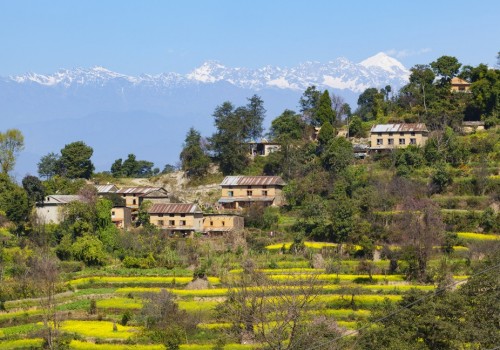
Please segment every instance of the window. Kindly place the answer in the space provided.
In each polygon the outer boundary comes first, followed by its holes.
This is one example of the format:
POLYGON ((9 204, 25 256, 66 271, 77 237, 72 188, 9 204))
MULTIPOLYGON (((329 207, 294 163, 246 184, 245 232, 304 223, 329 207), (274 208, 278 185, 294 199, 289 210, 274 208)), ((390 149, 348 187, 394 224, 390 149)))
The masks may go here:
POLYGON ((460 91, 465 91, 465 87, 461 86, 457 89, 460 91))
POLYGON ((179 225, 182 226, 186 226, 186 221, 184 220, 180 220, 179 225))
POLYGON ((263 185, 262 188, 265 189, 267 188, 267 185, 263 185))
POLYGON ((400 138, 399 141, 399 145, 405 145, 405 139, 404 138, 400 138))
POLYGON ((383 139, 377 139, 377 145, 383 145, 383 139))
POLYGON ((112 211, 111 214, 113 216, 115 216, 115 211, 112 211))
POLYGON ((252 196, 252 190, 247 190, 247 196, 252 196))
POLYGON ((158 214, 158 217, 163 217, 163 214, 158 214))
POLYGON ((175 220, 169 220, 169 226, 175 226, 175 220))
POLYGON ((164 226, 164 221, 162 220, 158 220, 158 226, 164 226))
POLYGON ((391 136, 392 138, 393 134, 392 131, 391 133, 390 131, 389 136, 391 136))
POLYGON ((228 191, 228 197, 233 197, 234 194, 233 191, 228 191))
POLYGON ((136 201, 136 199, 133 199, 133 203, 131 204, 136 205, 137 204, 136 201))
POLYGON ((262 193, 263 196, 267 196, 268 195, 268 191, 267 190, 263 190, 262 193))
POLYGON ((213 226, 214 225, 213 221, 210 221, 210 226, 213 226))
POLYGON ((410 140, 410 144, 412 145, 416 145, 416 139, 415 138, 411 138, 410 140))
POLYGON ((253 187, 251 186, 247 186, 247 189, 251 189, 253 187))
POLYGON ((181 217, 185 217, 185 214, 181 214, 181 217))
POLYGON ((415 136, 415 132, 411 132, 411 136, 415 136))
POLYGON ((392 139, 388 139, 388 145, 394 145, 394 139, 390 138, 392 139))
POLYGON ((225 226, 225 221, 223 221, 221 222, 222 226, 225 226))
POLYGON ((402 132, 400 132, 400 136, 404 136, 404 133, 402 132))
POLYGON ((174 217, 174 214, 169 214, 169 217, 174 217))

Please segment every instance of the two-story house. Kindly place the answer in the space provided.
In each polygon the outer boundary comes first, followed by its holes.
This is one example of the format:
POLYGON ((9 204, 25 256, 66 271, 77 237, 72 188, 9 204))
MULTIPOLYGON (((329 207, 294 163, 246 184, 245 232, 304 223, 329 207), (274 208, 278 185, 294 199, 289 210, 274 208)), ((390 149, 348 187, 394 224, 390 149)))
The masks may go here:
POLYGON ((167 204, 155 203, 148 210, 150 217, 150 223, 156 226, 160 229, 165 230, 172 234, 178 234, 183 236, 187 236, 195 232, 203 232, 203 214, 196 204, 191 204, 171 203, 167 204))
POLYGON ((400 124, 379 124, 372 127, 370 134, 370 150, 374 151, 381 150, 388 150, 398 148, 404 148, 410 145, 419 146, 423 146, 426 142, 428 138, 428 131, 425 124, 421 123, 404 123, 400 124))
POLYGON ((58 224, 64 220, 62 213, 62 208, 68 204, 74 201, 81 201, 82 197, 78 195, 50 195, 45 197, 43 202, 37 203, 36 208, 36 213, 38 217, 42 222, 47 224, 50 223, 58 224))
POLYGON ((160 187, 133 187, 129 188, 122 188, 115 192, 118 195, 123 197, 125 201, 125 206, 131 209, 132 221, 136 221, 138 210, 143 201, 147 200, 156 203, 169 203, 170 199, 168 193, 164 188, 160 187))
POLYGON ((262 140, 249 142, 249 150, 250 158, 254 158, 257 156, 263 156, 265 157, 274 152, 278 152, 281 148, 281 144, 263 139, 262 140))
POLYGON ((220 185, 222 189, 222 195, 218 202, 224 209, 235 210, 249 207, 252 203, 261 203, 265 206, 280 206, 284 204, 284 199, 282 190, 286 183, 278 176, 227 176, 220 185))
POLYGON ((203 232, 210 236, 215 235, 220 235, 226 233, 242 230, 244 227, 244 219, 241 215, 229 214, 220 214, 215 213, 211 214, 205 214, 203 218, 203 232))
POLYGON ((470 89, 471 83, 467 82, 467 81, 457 77, 455 77, 451 79, 451 91, 454 92, 471 92, 470 89))

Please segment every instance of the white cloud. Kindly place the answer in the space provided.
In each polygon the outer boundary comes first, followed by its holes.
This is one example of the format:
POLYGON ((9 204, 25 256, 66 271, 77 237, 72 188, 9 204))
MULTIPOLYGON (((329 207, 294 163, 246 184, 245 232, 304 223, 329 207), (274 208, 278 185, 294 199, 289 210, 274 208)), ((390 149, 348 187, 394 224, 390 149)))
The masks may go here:
POLYGON ((412 56, 416 56, 427 53, 432 51, 432 49, 430 48, 424 48, 416 50, 406 49, 401 50, 391 49, 385 52, 388 55, 399 59, 408 57, 412 56))

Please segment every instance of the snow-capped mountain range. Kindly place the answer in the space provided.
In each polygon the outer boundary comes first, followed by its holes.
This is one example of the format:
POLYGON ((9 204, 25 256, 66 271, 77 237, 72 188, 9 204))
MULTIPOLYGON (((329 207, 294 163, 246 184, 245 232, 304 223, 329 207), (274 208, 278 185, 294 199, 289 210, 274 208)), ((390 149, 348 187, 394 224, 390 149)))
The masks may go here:
POLYGON ((95 67, 88 69, 61 70, 51 75, 45 75, 33 73, 10 77, 6 80, 22 84, 34 83, 46 86, 59 86, 68 87, 82 85, 97 85, 103 86, 112 81, 130 85, 138 85, 171 88, 178 86, 186 86, 192 84, 205 84, 221 82, 227 82, 239 88, 256 90, 257 91, 268 88, 277 88, 304 91, 308 86, 315 85, 320 88, 346 90, 359 93, 370 87, 381 87, 387 85, 391 85, 396 88, 406 83, 410 72, 397 60, 383 53, 379 53, 359 63, 354 63, 345 58, 339 58, 328 63, 306 62, 292 68, 285 68, 270 66, 255 69, 227 67, 216 61, 209 61, 185 75, 174 73, 164 73, 157 75, 144 74, 139 76, 131 76, 113 72, 102 67, 95 67))
POLYGON ((204 136, 210 136, 214 132, 212 114, 216 106, 230 100, 235 106, 243 106, 254 93, 262 97, 267 113, 265 127, 286 109, 298 111, 299 98, 308 86, 314 85, 321 90, 327 89, 341 97, 355 109, 358 95, 369 87, 381 88, 390 85, 395 92, 408 81, 409 72, 401 63, 385 54, 379 53, 356 64, 343 57, 326 63, 306 62, 291 68, 268 66, 256 69, 228 67, 214 61, 207 62, 187 74, 169 73, 133 76, 114 72, 102 67, 70 69, 61 70, 50 75, 32 73, 0 78, 0 130, 19 128, 24 133, 26 145, 16 168, 18 178, 28 173, 36 174, 36 165, 42 156, 50 152, 57 152, 68 143, 81 140, 94 148, 93 161, 99 171, 108 170, 113 161, 133 153, 140 159, 152 161, 161 169, 165 163, 176 164, 186 133, 190 127, 195 127, 204 136))

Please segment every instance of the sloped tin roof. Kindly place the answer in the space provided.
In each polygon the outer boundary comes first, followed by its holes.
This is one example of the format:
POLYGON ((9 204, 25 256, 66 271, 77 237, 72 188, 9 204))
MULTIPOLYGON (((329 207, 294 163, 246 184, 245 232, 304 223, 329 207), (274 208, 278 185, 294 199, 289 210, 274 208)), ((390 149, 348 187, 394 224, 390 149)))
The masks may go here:
POLYGON ((161 187, 130 187, 128 188, 123 188, 119 189, 116 193, 121 194, 147 194, 154 191, 162 191, 167 192, 166 190, 161 187))
POLYGON ((98 193, 113 193, 117 191, 117 187, 115 185, 111 184, 106 184, 108 185, 95 185, 95 187, 98 193))
POLYGON ((224 178, 220 186, 256 186, 279 185, 283 186, 286 184, 281 177, 277 176, 228 176, 224 178))
POLYGON ((383 133, 390 132, 428 132, 425 123, 403 123, 401 124, 377 124, 372 127, 371 132, 379 132, 377 133, 385 132, 383 133))
POLYGON ((50 195, 44 198, 44 204, 66 204, 75 201, 80 201, 84 198, 78 195, 50 195))
POLYGON ((151 214, 175 214, 202 213, 200 209, 198 208, 196 204, 171 203, 167 204, 159 203, 155 203, 147 210, 151 214))

